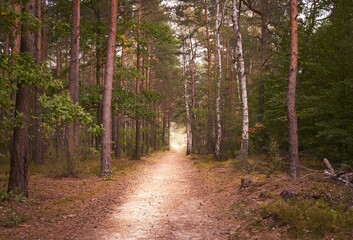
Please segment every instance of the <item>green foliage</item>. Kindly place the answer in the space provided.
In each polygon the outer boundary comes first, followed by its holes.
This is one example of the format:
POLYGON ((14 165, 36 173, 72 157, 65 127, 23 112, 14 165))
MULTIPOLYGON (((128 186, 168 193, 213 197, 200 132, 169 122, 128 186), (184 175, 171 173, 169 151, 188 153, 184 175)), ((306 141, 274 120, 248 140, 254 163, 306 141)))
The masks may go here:
POLYGON ((144 22, 143 22, 140 27, 141 29, 142 30, 146 32, 149 36, 158 41, 163 42, 170 44, 174 44, 174 45, 179 43, 179 41, 174 37, 172 32, 170 26, 164 23, 144 22))
POLYGON ((72 122, 76 119, 80 121, 80 123, 88 127, 88 132, 94 134, 98 134, 102 131, 102 126, 95 124, 93 117, 88 113, 78 104, 73 104, 69 92, 62 92, 64 93, 56 94, 50 97, 44 94, 39 98, 40 103, 43 109, 41 117, 43 121, 41 126, 48 132, 53 132, 57 127, 61 128, 72 122))
POLYGON ((15 227, 25 222, 28 218, 27 216, 26 216, 22 213, 13 209, 8 212, 7 211, 6 217, 5 219, 0 221, 0 225, 7 227, 15 227))
POLYGON ((98 85, 90 85, 86 86, 82 86, 80 89, 80 105, 84 107, 87 111, 92 112, 96 111, 96 108, 97 110, 99 104, 101 103, 103 99, 102 94, 103 94, 103 90, 102 86, 98 85), (84 95, 83 93, 84 90, 84 95))
POLYGON ((8 142, 10 137, 10 132, 13 128, 22 124, 22 113, 13 114, 15 101, 14 96, 16 93, 19 85, 26 85, 32 86, 37 89, 45 89, 52 90, 55 83, 52 79, 48 70, 45 66, 37 66, 33 58, 26 54, 21 54, 9 57, 0 55, 0 69, 4 74, 0 74, 0 108, 2 111, 0 118, 0 125, 2 126, 0 129, 0 143, 8 142))
POLYGON ((267 217, 271 216, 277 225, 284 226, 289 226, 288 230, 292 237, 296 239, 306 237, 318 239, 321 239, 328 234, 333 234, 342 238, 350 234, 353 221, 353 211, 342 205, 332 204, 332 205, 322 200, 308 199, 293 199, 286 201, 281 198, 277 198, 262 206, 262 213, 263 217, 267 217))
POLYGON ((0 192, 0 202, 9 201, 14 201, 20 203, 20 202, 24 203, 28 201, 28 200, 22 193, 15 191, 9 193, 5 192, 0 192))
POLYGON ((10 31, 12 27, 18 25, 20 29, 21 28, 21 24, 24 28, 31 30, 30 31, 34 32, 38 30, 40 25, 40 21, 36 18, 32 16, 32 15, 25 12, 23 12, 20 14, 16 13, 12 7, 9 1, 3 1, 1 2, 0 3, 0 31, 3 32, 10 32, 10 31))

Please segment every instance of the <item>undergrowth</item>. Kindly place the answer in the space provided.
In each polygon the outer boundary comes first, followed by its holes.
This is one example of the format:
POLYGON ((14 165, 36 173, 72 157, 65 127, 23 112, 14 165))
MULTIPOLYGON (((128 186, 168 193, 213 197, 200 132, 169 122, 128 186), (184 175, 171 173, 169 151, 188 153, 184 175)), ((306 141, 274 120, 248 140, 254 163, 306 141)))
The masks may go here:
POLYGON ((0 221, 0 225, 7 227, 15 227, 23 223, 28 220, 28 217, 24 214, 16 210, 12 209, 6 213, 5 219, 1 219, 0 221))
POLYGON ((343 204, 331 204, 321 199, 318 200, 314 199, 291 199, 287 201, 279 197, 278 197, 263 205, 261 208, 262 217, 265 218, 272 217, 274 225, 285 227, 289 227, 288 230, 289 236, 294 239, 321 239, 330 234, 334 235, 336 239, 345 239, 352 234, 353 218, 353 210, 347 207, 343 204))

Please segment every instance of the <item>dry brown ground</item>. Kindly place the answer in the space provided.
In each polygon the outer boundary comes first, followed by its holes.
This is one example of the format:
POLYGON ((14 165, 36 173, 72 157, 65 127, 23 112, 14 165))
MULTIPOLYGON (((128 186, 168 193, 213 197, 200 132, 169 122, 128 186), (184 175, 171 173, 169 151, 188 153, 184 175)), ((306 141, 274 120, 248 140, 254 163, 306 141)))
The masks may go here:
POLYGON ((31 177, 30 186, 30 200, 24 203, 13 201, 0 202, 0 219, 5 219, 8 212, 13 209, 18 213, 22 214, 28 218, 23 224, 12 228, 0 226, 0 239, 266 239, 288 239, 286 226, 277 226, 271 223, 272 219, 264 219, 259 212, 262 205, 271 199, 278 197, 283 190, 292 190, 298 193, 311 195, 325 191, 329 194, 335 194, 325 184, 307 180, 291 181, 284 175, 277 175, 271 178, 258 174, 248 174, 235 170, 230 163, 207 161, 198 158, 186 157, 180 152, 166 152, 156 154, 140 162, 125 161, 125 166, 133 166, 132 171, 117 172, 112 180, 104 181, 97 177, 88 177, 55 179, 42 175, 35 175, 31 177), (240 190, 240 179, 246 177, 253 181, 252 185, 246 189, 240 190))

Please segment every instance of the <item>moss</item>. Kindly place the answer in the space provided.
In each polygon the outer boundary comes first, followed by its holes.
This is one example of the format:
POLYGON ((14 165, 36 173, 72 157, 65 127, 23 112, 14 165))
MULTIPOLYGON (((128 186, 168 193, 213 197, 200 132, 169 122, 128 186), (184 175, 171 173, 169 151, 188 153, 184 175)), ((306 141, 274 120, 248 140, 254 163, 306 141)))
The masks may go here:
POLYGON ((74 196, 65 197, 59 200, 53 202, 53 205, 57 206, 62 205, 68 204, 75 201, 80 200, 82 197, 78 195, 72 195, 74 196))
POLYGON ((286 201, 281 198, 276 198, 261 207, 263 218, 272 217, 275 224, 282 226, 288 226, 289 235, 294 238, 314 238, 319 239, 324 237, 331 233, 335 233, 335 236, 339 236, 343 237, 351 234, 351 229, 353 225, 353 212, 351 209, 347 209, 342 205, 332 205, 322 200, 308 199, 293 199, 289 201, 286 201))

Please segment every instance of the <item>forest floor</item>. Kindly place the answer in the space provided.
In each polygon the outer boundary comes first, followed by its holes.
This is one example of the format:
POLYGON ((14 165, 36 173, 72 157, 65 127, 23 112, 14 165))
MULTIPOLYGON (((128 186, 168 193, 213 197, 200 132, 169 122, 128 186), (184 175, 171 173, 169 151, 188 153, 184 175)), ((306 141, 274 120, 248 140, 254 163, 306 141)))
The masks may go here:
POLYGON ((30 200, 15 197, 7 201, 0 201, 0 239, 146 239, 293 239, 351 239, 353 222, 348 220, 353 216, 347 208, 352 206, 352 191, 332 182, 313 181, 307 178, 296 181, 290 181, 285 174, 278 174, 269 178, 264 174, 235 171, 234 161, 218 162, 198 157, 184 156, 182 152, 171 151, 154 154, 140 161, 125 160, 120 162, 120 170, 115 172, 113 179, 105 181, 95 176, 82 176, 78 178, 54 178, 38 174, 31 176, 30 183, 30 200), (252 183, 246 189, 240 189, 240 178, 251 179, 252 183), (313 215, 301 216, 302 212, 309 212, 314 209, 313 215), (344 206, 342 212, 330 205, 344 206), (298 222, 291 221, 285 217, 296 219, 298 214, 298 222), (337 221, 344 221, 348 222, 341 226, 337 221))

